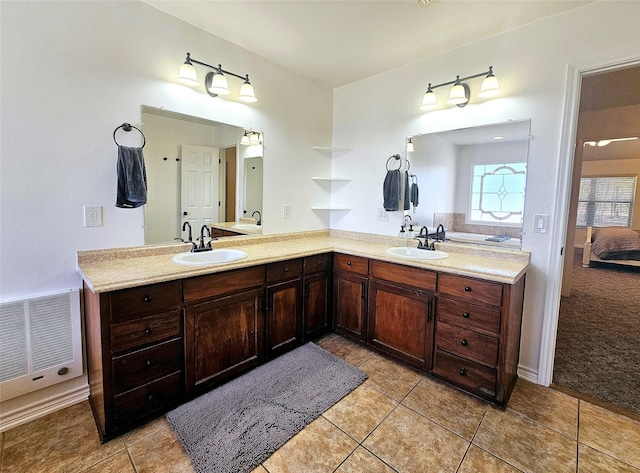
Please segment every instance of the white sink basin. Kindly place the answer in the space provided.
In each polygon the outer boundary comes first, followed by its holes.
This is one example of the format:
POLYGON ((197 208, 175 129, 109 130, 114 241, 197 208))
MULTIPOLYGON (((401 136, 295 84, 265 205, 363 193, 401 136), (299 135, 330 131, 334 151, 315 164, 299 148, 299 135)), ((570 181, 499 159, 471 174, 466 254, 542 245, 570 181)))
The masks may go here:
POLYGON ((262 226, 255 224, 236 224, 231 227, 240 230, 260 230, 262 226))
POLYGON ((208 265, 232 262, 246 257, 247 253, 243 251, 235 249, 214 249, 210 251, 198 252, 193 253, 189 252, 176 254, 172 259, 175 263, 187 265, 208 265))
POLYGON ((387 249, 386 252, 391 255, 394 256, 407 259, 422 260, 433 260, 448 258, 448 253, 438 250, 427 250, 410 247, 393 247, 387 249))

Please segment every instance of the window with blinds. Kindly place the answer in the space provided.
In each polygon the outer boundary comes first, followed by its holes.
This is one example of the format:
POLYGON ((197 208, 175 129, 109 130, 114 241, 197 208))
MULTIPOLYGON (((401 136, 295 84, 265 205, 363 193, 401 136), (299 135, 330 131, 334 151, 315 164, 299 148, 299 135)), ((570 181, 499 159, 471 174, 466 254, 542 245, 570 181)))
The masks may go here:
POLYGON ((590 177, 581 178, 579 195, 577 219, 577 226, 585 227, 589 226, 594 227, 626 226, 631 228, 637 177, 633 176, 614 177, 610 176, 590 177))

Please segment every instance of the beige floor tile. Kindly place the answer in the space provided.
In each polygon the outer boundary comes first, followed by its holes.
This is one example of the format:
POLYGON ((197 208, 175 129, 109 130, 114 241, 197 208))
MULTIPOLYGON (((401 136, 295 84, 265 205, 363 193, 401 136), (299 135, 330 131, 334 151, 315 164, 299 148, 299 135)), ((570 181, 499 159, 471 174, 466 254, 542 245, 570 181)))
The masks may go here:
POLYGON ((138 473, 153 473, 157 472, 168 473, 191 473, 195 471, 192 466, 189 458, 181 443, 169 425, 165 422, 154 432, 135 443, 131 444, 128 449, 134 464, 137 469, 138 473))
POLYGON ((160 429, 168 426, 166 419, 163 414, 162 416, 150 421, 143 425, 123 435, 122 438, 127 446, 129 446, 145 438, 154 433, 160 429))
POLYGON ((473 440, 473 444, 526 472, 533 473, 574 473, 576 469, 576 448, 577 442, 546 427, 512 411, 502 411, 491 407, 487 412, 473 440))
POLYGON ((353 365, 358 366, 371 357, 373 353, 369 350, 340 336, 334 334, 332 335, 326 336, 314 342, 326 350, 353 365))
POLYGON ((573 439, 577 439, 578 411, 578 400, 553 389, 519 379, 511 395, 507 408, 513 410, 549 427, 573 439))
POLYGON ((472 445, 466 454, 458 473, 519 473, 521 471, 490 454, 473 445, 472 445))
POLYGON ((357 448, 357 443, 347 435, 324 418, 319 417, 287 442, 268 459, 262 463, 269 473, 321 473, 332 472, 357 448))
POLYGON ((640 470, 585 445, 579 444, 578 449, 578 473, 640 473, 640 470))
POLYGON ((466 439, 471 440, 488 408, 487 404, 461 392, 430 379, 424 377, 419 383, 407 396, 402 402, 402 404, 418 412, 433 421, 451 430, 466 439))
POLYGON ((251 472, 252 473, 270 473, 261 465, 260 465, 251 472))
POLYGON ((635 467, 640 469, 640 423, 597 407, 581 400, 580 407, 579 442, 616 458, 635 467))
POLYGON ((91 467, 81 472, 82 473, 136 473, 128 453, 123 451, 106 459, 91 467))
POLYGON ((374 389, 364 385, 361 385, 323 414, 323 416, 349 435, 358 442, 362 442, 377 426, 393 409, 397 405, 397 401, 374 389))
POLYGON ((467 441, 400 404, 363 443, 364 447, 397 471, 405 473, 420 472, 455 472, 459 465, 469 445, 467 441))
POLYGON ((362 447, 358 447, 342 464, 334 473, 393 473, 396 471, 387 465, 381 460, 362 447))
POLYGON ((115 439, 101 446, 93 418, 89 421, 79 422, 75 424, 67 425, 64 429, 59 426, 64 422, 59 421, 38 435, 29 437, 27 441, 22 441, 4 449, 2 473, 23 472, 45 472, 49 473, 81 471, 125 449, 122 439, 115 439))
POLYGON ((368 375, 365 385, 373 387, 393 398, 399 401, 403 399, 420 380, 422 376, 416 372, 397 363, 378 355, 372 356, 358 367, 368 375))

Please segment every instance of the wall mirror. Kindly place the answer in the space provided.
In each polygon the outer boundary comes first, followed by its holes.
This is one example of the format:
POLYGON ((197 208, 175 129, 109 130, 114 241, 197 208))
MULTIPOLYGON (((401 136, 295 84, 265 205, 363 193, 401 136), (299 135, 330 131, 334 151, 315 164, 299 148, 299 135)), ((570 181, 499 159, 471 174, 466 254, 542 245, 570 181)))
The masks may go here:
POLYGON ((417 135, 409 137, 414 151, 407 151, 405 165, 408 170, 409 204, 404 206, 405 212, 416 224, 417 229, 426 225, 432 233, 440 223, 445 227, 448 240, 520 248, 522 229, 530 130, 530 120, 521 120, 469 128, 417 135))
POLYGON ((186 221, 191 225, 194 239, 199 236, 202 225, 212 225, 216 228, 225 229, 224 236, 238 234, 260 234, 262 220, 263 134, 251 129, 252 143, 246 144, 243 138, 249 129, 142 105, 142 129, 146 137, 146 145, 144 151, 148 185, 148 201, 145 207, 145 244, 166 243, 180 238, 187 239, 188 231, 181 231, 186 221), (240 220, 253 215, 256 223, 240 220))

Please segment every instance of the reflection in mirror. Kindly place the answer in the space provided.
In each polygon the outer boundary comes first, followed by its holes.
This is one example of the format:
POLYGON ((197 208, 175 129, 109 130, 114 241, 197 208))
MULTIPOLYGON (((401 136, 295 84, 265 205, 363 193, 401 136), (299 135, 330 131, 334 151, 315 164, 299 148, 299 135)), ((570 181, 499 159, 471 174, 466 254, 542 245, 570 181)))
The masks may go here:
POLYGON ((202 225, 210 225, 214 231, 219 229, 218 236, 261 233, 261 226, 257 225, 257 220, 262 220, 262 167, 263 149, 262 142, 249 145, 239 144, 245 132, 244 128, 142 105, 142 128, 146 137, 145 158, 148 185, 147 204, 145 208, 145 244, 162 243, 179 239, 188 240, 188 222, 192 229, 193 238, 199 237, 202 225), (247 181, 245 160, 251 162, 251 175, 247 181), (256 211, 255 221, 240 219, 249 216, 256 211))
POLYGON ((410 206, 405 212, 416 225, 417 229, 426 226, 432 234, 440 223, 445 227, 447 240, 521 248, 521 242, 530 128, 530 119, 428 134, 421 134, 411 137, 414 151, 406 154, 409 168, 410 206))

